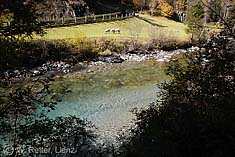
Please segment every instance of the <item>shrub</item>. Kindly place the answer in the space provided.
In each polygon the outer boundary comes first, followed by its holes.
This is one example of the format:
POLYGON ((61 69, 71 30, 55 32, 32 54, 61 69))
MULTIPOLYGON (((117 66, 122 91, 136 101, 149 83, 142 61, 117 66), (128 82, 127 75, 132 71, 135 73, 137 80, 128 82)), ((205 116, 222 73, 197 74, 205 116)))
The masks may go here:
POLYGON ((2 70, 3 70, 26 67, 27 68, 32 68, 36 66, 38 66, 44 63, 49 60, 51 61, 68 60, 71 54, 71 48, 62 41, 46 41, 42 40, 34 41, 21 41, 13 42, 5 40, 1 40, 0 43, 1 50, 0 51, 0 65, 2 70))
POLYGON ((127 138, 123 145, 124 149, 123 156, 147 157, 162 156, 176 157, 199 156, 234 156, 235 152, 235 127, 234 123, 235 117, 235 107, 234 103, 235 93, 234 64, 235 64, 234 41, 228 38, 221 37, 212 39, 205 44, 202 50, 194 54, 187 54, 183 65, 181 60, 172 60, 167 68, 167 72, 173 79, 165 83, 161 87, 162 91, 160 96, 161 100, 151 105, 148 109, 137 112, 136 127, 131 130, 131 137, 127 138))
POLYGON ((72 47, 73 49, 73 54, 78 56, 78 59, 81 60, 89 60, 97 56, 98 54, 97 50, 95 48, 95 42, 88 38, 84 35, 82 34, 78 34, 80 35, 75 36, 75 38, 71 38, 66 40, 66 44, 72 47))
POLYGON ((120 52, 123 48, 123 43, 120 41, 113 39, 101 38, 103 39, 96 40, 96 48, 99 52, 103 52, 107 50, 110 50, 112 52, 120 52))

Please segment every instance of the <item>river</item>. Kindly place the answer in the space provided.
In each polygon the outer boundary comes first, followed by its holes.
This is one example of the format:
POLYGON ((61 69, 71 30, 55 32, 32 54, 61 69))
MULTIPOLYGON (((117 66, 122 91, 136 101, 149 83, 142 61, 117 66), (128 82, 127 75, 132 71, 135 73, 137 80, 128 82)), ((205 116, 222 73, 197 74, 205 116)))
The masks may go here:
POLYGON ((148 107, 149 104, 157 99, 157 94, 159 91, 157 84, 167 79, 163 71, 164 65, 158 63, 154 60, 148 60, 140 62, 131 62, 127 61, 120 64, 111 64, 103 65, 97 70, 88 70, 88 72, 82 73, 68 74, 58 81, 56 81, 56 86, 66 85, 72 92, 64 97, 62 102, 57 105, 55 110, 49 113, 49 117, 65 116, 74 115, 92 122, 97 127, 96 132, 102 140, 115 141, 119 132, 125 128, 130 126, 132 121, 135 117, 131 111, 135 108, 139 109, 148 107))

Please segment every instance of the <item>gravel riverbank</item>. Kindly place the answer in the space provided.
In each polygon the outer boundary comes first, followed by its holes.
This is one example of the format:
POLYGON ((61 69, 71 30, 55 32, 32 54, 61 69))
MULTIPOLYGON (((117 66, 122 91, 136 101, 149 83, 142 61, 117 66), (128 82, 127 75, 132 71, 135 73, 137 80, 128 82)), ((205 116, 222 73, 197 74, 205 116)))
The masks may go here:
POLYGON ((39 77, 51 79, 55 76, 58 75, 63 75, 68 73, 79 72, 88 72, 93 71, 97 68, 94 66, 106 66, 109 64, 116 64, 121 63, 127 61, 132 61, 141 62, 141 61, 153 59, 158 61, 159 62, 169 62, 172 57, 181 54, 188 52, 193 52, 199 50, 199 48, 197 47, 190 47, 192 48, 184 49, 179 49, 171 51, 156 50, 148 53, 149 54, 144 54, 140 52, 132 53, 126 53, 120 54, 113 56, 100 56, 96 58, 91 61, 86 61, 80 62, 74 65, 64 62, 58 62, 60 61, 54 62, 48 62, 39 67, 38 67, 31 69, 27 69, 23 68, 19 69, 11 70, 4 72, 5 78, 6 78, 12 82, 17 82, 27 80, 36 77, 41 76, 39 77))

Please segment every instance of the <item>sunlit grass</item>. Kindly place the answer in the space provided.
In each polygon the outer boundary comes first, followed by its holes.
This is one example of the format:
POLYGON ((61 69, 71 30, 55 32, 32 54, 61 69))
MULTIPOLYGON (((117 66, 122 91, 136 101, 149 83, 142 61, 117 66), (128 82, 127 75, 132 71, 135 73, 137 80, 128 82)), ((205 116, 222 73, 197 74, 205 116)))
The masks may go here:
POLYGON ((169 36, 172 35, 176 37, 176 39, 178 39, 182 41, 187 40, 189 39, 190 35, 186 33, 186 25, 182 23, 171 20, 166 18, 167 17, 154 16, 150 16, 146 14, 139 14, 137 15, 145 19, 150 22, 159 26, 159 31, 161 31, 163 33, 169 34, 169 36))
POLYGON ((83 34, 88 37, 95 38, 99 38, 104 37, 120 39, 138 38, 140 40, 145 41, 149 39, 156 38, 165 38, 183 41, 187 40, 188 36, 185 32, 185 25, 181 23, 176 22, 163 17, 153 17, 146 15, 140 15, 148 20, 159 25, 160 26, 153 26, 152 24, 140 19, 136 17, 124 20, 110 22, 106 22, 80 25, 67 27, 62 27, 45 29, 46 33, 43 37, 37 36, 33 37, 37 39, 40 38, 52 40, 71 38, 75 37, 79 34, 83 34), (104 33, 104 29, 110 29, 112 28, 120 28, 121 32, 120 34, 108 33, 104 33))

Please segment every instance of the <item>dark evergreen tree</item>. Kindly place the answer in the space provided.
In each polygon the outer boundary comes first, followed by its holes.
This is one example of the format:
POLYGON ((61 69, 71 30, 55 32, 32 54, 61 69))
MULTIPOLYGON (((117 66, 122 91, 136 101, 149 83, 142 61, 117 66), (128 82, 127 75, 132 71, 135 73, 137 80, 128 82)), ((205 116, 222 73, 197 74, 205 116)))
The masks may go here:
POLYGON ((202 36, 203 24, 204 10, 202 5, 199 1, 196 5, 192 6, 188 12, 187 11, 186 20, 185 22, 187 26, 186 32, 187 30, 187 32, 192 34, 192 39, 197 39, 201 37, 202 36))

